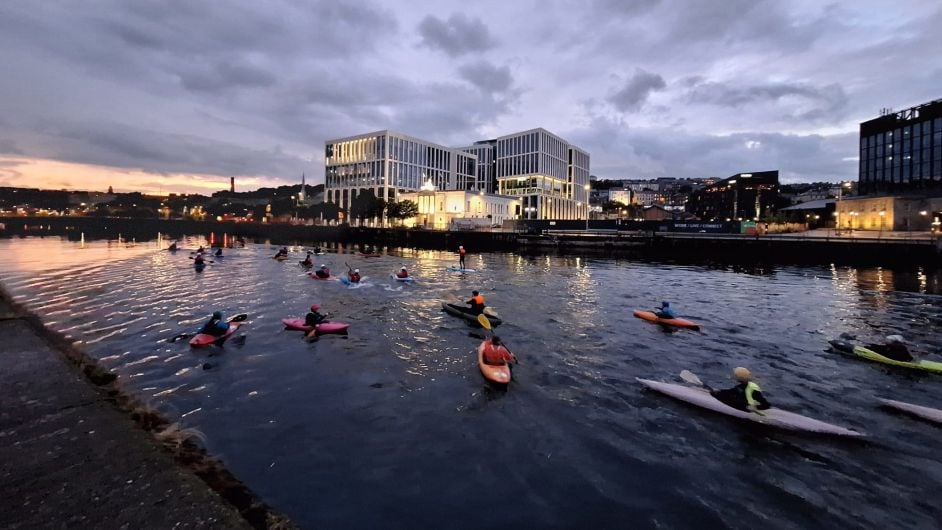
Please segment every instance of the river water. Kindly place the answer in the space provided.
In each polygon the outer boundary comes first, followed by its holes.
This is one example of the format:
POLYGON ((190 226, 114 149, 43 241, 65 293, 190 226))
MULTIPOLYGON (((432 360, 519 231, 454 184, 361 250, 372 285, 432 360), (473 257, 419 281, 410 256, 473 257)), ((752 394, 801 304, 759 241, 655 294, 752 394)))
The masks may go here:
POLYGON ((900 333, 929 353, 942 348, 942 283, 937 272, 845 268, 692 266, 608 258, 530 256, 502 253, 468 256, 475 273, 447 272, 457 258, 450 252, 386 249, 381 258, 362 258, 351 249, 337 249, 317 259, 338 272, 356 266, 366 278, 359 288, 309 279, 296 264, 304 255, 294 246, 289 262, 271 260, 275 248, 264 243, 231 250, 201 273, 194 272, 189 252, 158 251, 155 244, 75 243, 56 238, 0 240, 0 280, 18 298, 118 374, 121 384, 184 425, 204 433, 206 446, 268 502, 305 528, 937 528, 942 517, 939 427, 877 408, 877 396, 942 408, 942 375, 896 370, 827 352, 827 339, 849 332, 864 340, 900 333), (727 374, 738 364, 751 368, 774 405, 870 434, 866 443, 769 431, 691 407, 641 388, 635 377, 677 382, 679 370, 689 369, 713 386, 733 385, 727 374), (440 311, 441 302, 467 300, 472 289, 478 289, 506 322, 496 329, 521 360, 507 392, 486 386, 477 368, 472 327, 440 311), (186 341, 168 342, 175 335, 195 329, 215 309, 250 315, 243 343, 192 351, 186 341), (302 315, 316 301, 336 320, 353 323, 348 336, 327 336, 309 344, 281 326, 280 318, 302 315), (670 299, 684 317, 703 323, 703 332, 670 331, 632 317, 631 309, 655 306, 670 299), (388 276, 403 263, 419 281, 398 286, 388 276))

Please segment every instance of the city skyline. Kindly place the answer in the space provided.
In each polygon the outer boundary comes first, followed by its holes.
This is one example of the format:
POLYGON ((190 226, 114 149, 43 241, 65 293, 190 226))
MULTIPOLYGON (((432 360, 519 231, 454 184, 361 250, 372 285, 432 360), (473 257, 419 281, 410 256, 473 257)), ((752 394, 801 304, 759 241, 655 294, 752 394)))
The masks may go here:
POLYGON ((239 189, 296 183, 305 172, 311 184, 324 183, 323 141, 368 130, 393 129, 451 147, 542 126, 590 152, 594 175, 603 178, 656 175, 679 177, 725 176, 754 166, 779 170, 782 182, 857 180, 859 123, 876 117, 882 107, 904 108, 938 98, 942 72, 932 61, 942 48, 931 32, 942 20, 942 6, 905 1, 891 13, 875 2, 816 3, 732 2, 717 4, 647 0, 629 3, 602 0, 590 3, 415 3, 406 8, 390 2, 362 2, 351 6, 328 3, 154 3, 6 4, 0 7, 0 54, 8 72, 0 81, 0 186, 21 186, 207 193, 226 188, 232 175, 239 189))

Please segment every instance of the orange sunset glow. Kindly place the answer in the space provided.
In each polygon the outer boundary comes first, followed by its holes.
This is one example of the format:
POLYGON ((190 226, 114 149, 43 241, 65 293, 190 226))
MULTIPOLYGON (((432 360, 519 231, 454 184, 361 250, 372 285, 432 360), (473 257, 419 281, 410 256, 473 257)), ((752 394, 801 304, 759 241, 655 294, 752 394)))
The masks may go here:
MULTIPOLYGON (((146 194, 165 195, 172 193, 198 193, 206 195, 229 188, 229 176, 203 174, 161 173, 150 172, 137 169, 110 167, 53 160, 15 157, 0 157, 0 186, 29 187, 45 189, 59 189, 89 191, 105 191, 111 186, 115 192, 125 192, 138 191, 146 194)), ((278 186, 286 183, 282 180, 265 176, 231 175, 235 177, 237 191, 253 190, 265 186, 278 186)))

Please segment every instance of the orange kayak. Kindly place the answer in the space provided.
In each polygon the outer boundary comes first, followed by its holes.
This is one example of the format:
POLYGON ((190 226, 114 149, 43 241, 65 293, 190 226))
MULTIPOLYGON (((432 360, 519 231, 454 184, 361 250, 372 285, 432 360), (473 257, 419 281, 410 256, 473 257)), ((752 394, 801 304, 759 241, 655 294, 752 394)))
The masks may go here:
POLYGON ((483 341, 478 348, 478 362, 480 370, 486 379, 493 382, 503 384, 508 384, 511 380, 511 370, 509 364, 497 365, 491 365, 484 362, 483 354, 487 341, 483 341))
POLYGON ((654 312, 650 311, 635 310, 633 314, 635 317, 660 324, 696 330, 699 330, 700 326, 701 325, 681 318, 667 319, 657 317, 654 312))

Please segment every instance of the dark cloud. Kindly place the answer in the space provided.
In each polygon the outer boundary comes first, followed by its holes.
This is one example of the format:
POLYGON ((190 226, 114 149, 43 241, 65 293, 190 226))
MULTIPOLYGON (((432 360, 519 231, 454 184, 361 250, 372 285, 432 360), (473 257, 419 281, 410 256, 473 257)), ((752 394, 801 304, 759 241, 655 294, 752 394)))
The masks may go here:
POLYGON ((463 65, 458 70, 460 77, 485 92, 492 93, 499 93, 504 92, 511 88, 514 79, 508 66, 503 66, 499 67, 487 61, 482 60, 463 65))
POLYGON ((638 110, 643 104, 652 92, 663 90, 666 86, 664 79, 659 75, 640 69, 635 70, 634 74, 624 82, 618 90, 611 95, 608 99, 620 112, 628 112, 638 110))
POLYGON ((752 104, 761 104, 766 105, 770 102, 780 102, 784 100, 791 100, 793 109, 792 117, 802 119, 828 118, 833 119, 841 116, 848 104, 848 98, 842 86, 836 83, 823 86, 815 86, 805 83, 793 83, 785 82, 750 85, 744 83, 734 84, 704 81, 693 81, 688 95, 691 102, 711 104, 730 107, 740 107, 752 104))
POLYGON ((483 52, 496 45, 490 35, 488 26, 482 20, 475 18, 473 19, 461 13, 451 14, 447 21, 431 15, 426 16, 418 25, 418 30, 424 46, 443 51, 450 56, 455 57, 474 52, 483 52))
POLYGON ((18 148, 13 140, 7 139, 0 139, 0 154, 11 155, 21 155, 25 154, 22 150, 18 148))

